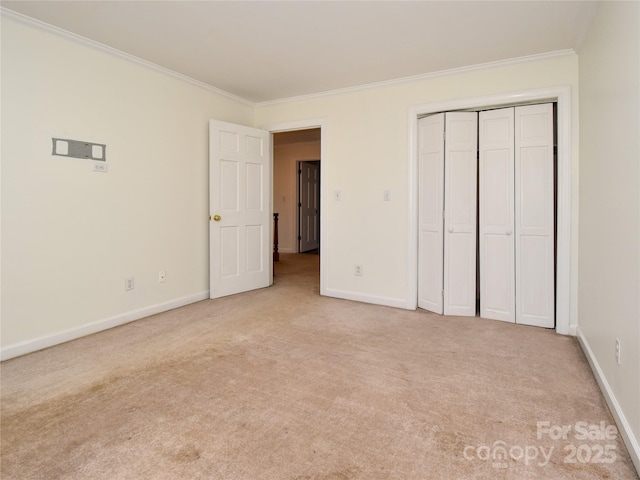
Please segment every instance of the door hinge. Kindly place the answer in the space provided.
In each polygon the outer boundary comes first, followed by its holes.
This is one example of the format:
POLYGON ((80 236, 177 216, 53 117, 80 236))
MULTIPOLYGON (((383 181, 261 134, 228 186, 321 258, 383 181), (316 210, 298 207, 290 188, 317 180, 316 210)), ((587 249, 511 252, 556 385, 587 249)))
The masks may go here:
POLYGON ((443 210, 442 213, 442 217, 444 220, 445 216, 445 210, 443 210))
POLYGON ((444 288, 441 292, 441 295, 444 300, 444 295, 445 293, 444 288))
POLYGON ((299 242, 302 238, 301 236, 298 236, 298 237, 299 242))
POLYGON ((443 131, 443 140, 447 141, 446 140, 446 131, 443 131))

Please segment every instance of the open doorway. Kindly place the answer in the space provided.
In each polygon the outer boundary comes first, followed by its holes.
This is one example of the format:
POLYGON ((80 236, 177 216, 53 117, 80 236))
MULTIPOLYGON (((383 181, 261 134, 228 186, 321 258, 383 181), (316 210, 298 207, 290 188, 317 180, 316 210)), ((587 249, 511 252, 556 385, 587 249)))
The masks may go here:
POLYGON ((300 129, 273 133, 273 212, 278 214, 278 251, 283 254, 300 253, 319 254, 320 228, 320 206, 321 128, 300 129), (303 181, 302 176, 304 172, 308 181, 303 181))

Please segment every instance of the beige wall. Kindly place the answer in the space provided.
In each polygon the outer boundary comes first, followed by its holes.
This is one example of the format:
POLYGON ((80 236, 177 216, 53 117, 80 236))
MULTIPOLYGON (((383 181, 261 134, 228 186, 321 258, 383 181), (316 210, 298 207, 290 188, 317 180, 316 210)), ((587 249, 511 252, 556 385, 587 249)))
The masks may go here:
POLYGON ((640 134, 640 4, 636 2, 601 2, 583 47, 579 51, 580 73, 580 238, 579 265, 579 333, 591 349, 604 380, 619 404, 635 436, 636 447, 640 437, 640 134), (616 365, 614 350, 615 338, 621 339, 622 365, 616 365))
MULTIPOLYGON (((261 106, 256 109, 256 127, 316 118, 324 118, 323 139, 326 150, 323 154, 323 226, 322 237, 326 269, 323 281, 331 294, 397 306, 408 305, 412 299, 408 276, 408 213, 409 191, 408 142, 408 111, 411 106, 454 99, 480 97, 548 87, 570 86, 572 93, 571 121, 574 128, 571 135, 573 148, 572 251, 573 279, 577 274, 577 189, 578 62, 576 54, 530 62, 480 70, 381 87, 261 106), (363 265, 363 277, 354 275, 354 264, 363 265), (391 190, 391 202, 384 202, 383 191, 391 190), (341 191, 342 201, 332 200, 335 190, 341 191)), ((575 312, 576 299, 574 291, 571 301, 575 312)))
POLYGON ((215 118, 249 125, 253 121, 253 108, 239 102, 61 36, 2 16, 2 93, 2 343, 3 349, 68 332, 80 331, 93 323, 149 311, 149 307, 190 300, 207 294, 209 287, 208 238, 208 119, 215 118), (108 174, 91 172, 91 161, 51 155, 53 136, 107 144, 108 174), (124 292, 124 278, 135 275, 135 291, 124 292), (158 271, 166 270, 167 283, 158 284, 158 271))
POLYGON ((320 160, 320 141, 317 142, 307 142, 284 144, 274 148, 273 156, 274 168, 273 198, 274 212, 279 212, 279 252, 297 252, 297 173, 297 162, 304 160, 320 160))
MULTIPOLYGON (((47 31, 2 16, 1 195, 2 223, 2 348, 17 352, 22 344, 38 345, 39 338, 64 338, 63 332, 88 332, 86 326, 107 325, 110 319, 122 320, 150 310, 200 298, 208 292, 208 122, 210 118, 258 126, 296 123, 319 118, 323 121, 324 282, 331 292, 352 294, 364 300, 399 305, 406 304, 411 291, 408 260, 409 173, 408 110, 415 105, 569 85, 572 93, 571 129, 571 320, 592 352, 603 379, 638 441, 640 434, 640 207, 639 7, 638 2, 602 2, 579 56, 570 55, 433 77, 403 83, 253 107, 47 31), (51 156, 51 136, 106 143, 109 174, 91 173, 91 161, 51 156), (613 339, 622 340, 622 366, 614 365, 613 339), (136 290, 124 293, 124 277, 135 275, 136 290), (355 278, 352 265, 361 263, 365 275, 355 278), (157 284, 158 270, 167 272, 167 284, 157 284), (391 190, 391 202, 383 202, 383 190, 391 190), (338 189, 342 200, 332 199, 338 189)), ((280 178, 275 164, 274 211, 290 212, 295 203, 291 177, 280 178)), ((295 238, 295 221, 285 222, 283 243, 295 238)), ((318 156, 289 150, 286 163, 318 156)))

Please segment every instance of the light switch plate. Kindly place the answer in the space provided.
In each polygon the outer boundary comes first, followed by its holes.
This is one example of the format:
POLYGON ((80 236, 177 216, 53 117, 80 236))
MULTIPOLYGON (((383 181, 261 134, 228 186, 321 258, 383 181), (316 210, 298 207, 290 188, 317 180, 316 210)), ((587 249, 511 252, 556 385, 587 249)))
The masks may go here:
POLYGON ((52 150, 52 155, 95 160, 102 161, 106 161, 106 145, 89 142, 79 141, 68 139, 52 138, 53 145, 52 150))

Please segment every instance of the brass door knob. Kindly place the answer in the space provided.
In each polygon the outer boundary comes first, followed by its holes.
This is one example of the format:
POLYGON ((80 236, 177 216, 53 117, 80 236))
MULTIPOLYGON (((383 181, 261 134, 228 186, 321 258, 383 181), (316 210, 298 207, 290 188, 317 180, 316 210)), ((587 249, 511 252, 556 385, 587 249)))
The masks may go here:
POLYGON ((216 220, 216 222, 221 220, 221 216, 219 215, 215 215, 212 217, 215 222, 216 220))

